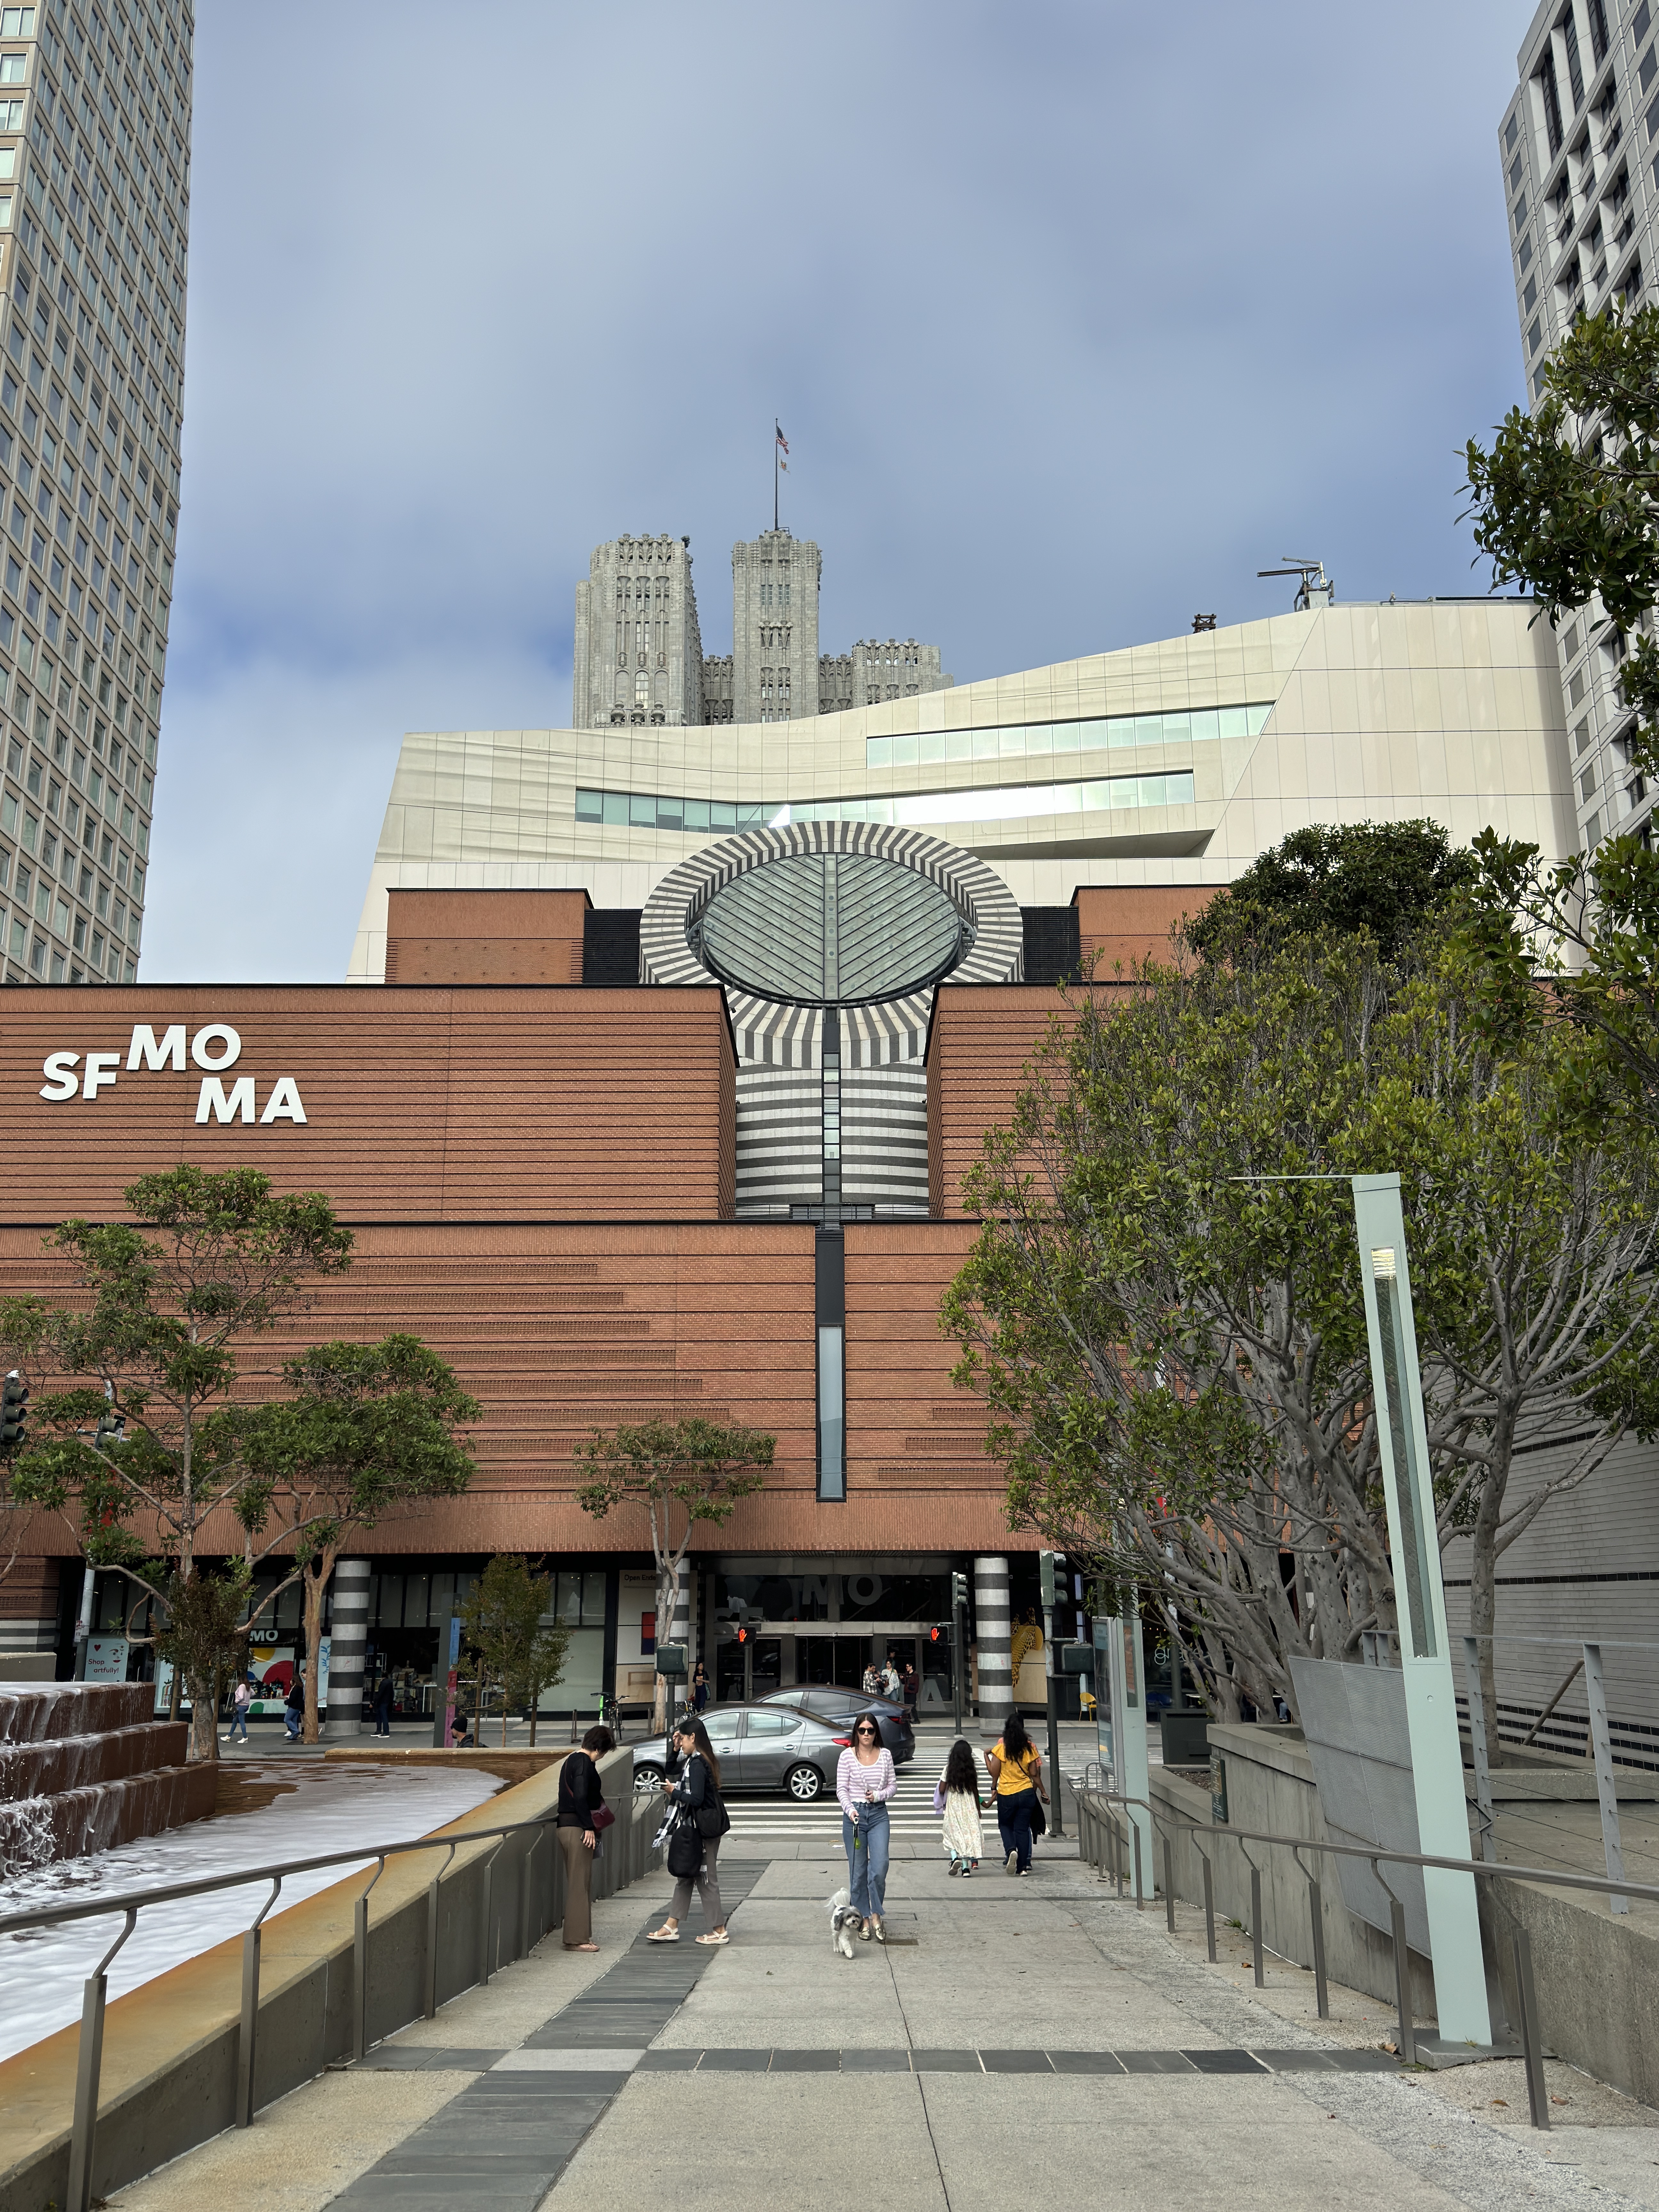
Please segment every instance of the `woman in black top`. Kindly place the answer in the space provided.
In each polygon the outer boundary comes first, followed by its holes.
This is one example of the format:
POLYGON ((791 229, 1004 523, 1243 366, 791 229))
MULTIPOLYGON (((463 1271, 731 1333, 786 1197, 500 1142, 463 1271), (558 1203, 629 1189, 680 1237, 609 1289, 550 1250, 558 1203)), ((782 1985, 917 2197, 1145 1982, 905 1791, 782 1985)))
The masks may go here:
POLYGON ((720 1796, 720 1770, 702 1720, 692 1715, 682 1720, 676 1732, 675 1746, 683 1762, 678 1778, 665 1785, 684 1820, 696 1820, 712 1808, 720 1820, 713 1835, 703 1834, 701 1863, 696 1874, 678 1877, 664 1924, 648 1936, 651 1942, 669 1942, 679 1940, 681 1921, 688 1914, 695 1883, 710 1927, 696 1939, 700 1945, 724 1945, 730 1940, 716 1874, 716 1859, 722 1835, 730 1824, 720 1796))
POLYGON ((605 1803, 597 1761, 613 1749, 615 1741, 609 1729, 598 1724, 586 1734, 580 1749, 567 1755, 561 1767, 557 1802, 556 1831, 565 1864, 566 1888, 562 1933, 563 1948, 592 1953, 599 1950, 591 1932, 591 1890, 592 1856, 599 1838, 592 1822, 593 1811, 605 1803))

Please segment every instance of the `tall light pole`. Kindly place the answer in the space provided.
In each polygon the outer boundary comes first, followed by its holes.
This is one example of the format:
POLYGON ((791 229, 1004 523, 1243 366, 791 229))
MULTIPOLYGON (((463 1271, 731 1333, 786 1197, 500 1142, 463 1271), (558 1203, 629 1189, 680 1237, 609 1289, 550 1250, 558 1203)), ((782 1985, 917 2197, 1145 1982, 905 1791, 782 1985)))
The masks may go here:
MULTIPOLYGON (((1429 1452, 1417 1352, 1399 1176, 1389 1174, 1351 1177, 1367 1323, 1378 1446, 1383 1473, 1420 1850, 1425 1855, 1468 1858, 1469 1835, 1429 1452)), ((1491 2027, 1474 1875, 1446 1869, 1424 1869, 1424 1878, 1439 2035, 1444 2041, 1490 2045, 1491 2027)))

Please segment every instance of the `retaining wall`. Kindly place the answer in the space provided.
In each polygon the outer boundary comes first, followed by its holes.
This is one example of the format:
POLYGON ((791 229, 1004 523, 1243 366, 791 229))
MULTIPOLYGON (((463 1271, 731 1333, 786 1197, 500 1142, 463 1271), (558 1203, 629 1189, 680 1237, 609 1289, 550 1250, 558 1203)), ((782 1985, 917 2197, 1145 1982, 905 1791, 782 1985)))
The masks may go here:
MULTIPOLYGON (((1499 1876, 1479 1884, 1484 1950, 1503 2011, 1516 2018, 1510 1935, 1517 1923, 1531 1935, 1542 2037, 1554 2053, 1647 2104, 1659 2106, 1659 1906, 1636 1904, 1629 1914, 1613 1917, 1601 1899, 1499 1876)), ((1170 1835, 1176 1896, 1202 1904, 1200 1846, 1211 1859, 1217 1917, 1250 1927, 1249 1854, 1262 1869, 1262 1939, 1267 1948, 1312 1972, 1310 1900, 1305 1876, 1285 1846, 1242 1843, 1228 1837, 1230 1826, 1328 1840, 1307 1747, 1295 1729, 1259 1723, 1248 1726, 1211 1724, 1208 1740, 1225 1760, 1229 1822, 1212 1826, 1210 1793, 1167 1771, 1152 1770, 1150 1795, 1156 1808, 1203 1825, 1199 1838, 1161 1823, 1146 1887, 1164 1887, 1163 1837, 1170 1835)), ((1391 1941, 1348 1911, 1340 1894, 1333 1862, 1310 1855, 1307 1864, 1320 1876, 1327 1968, 1330 1978, 1373 1996, 1392 2014, 1395 1984, 1391 1941)), ((1419 2021, 1433 2021, 1435 2004, 1431 1963, 1414 1952, 1410 1954, 1412 2002, 1419 2021)), ((1522 1796, 1560 1795, 1546 1773, 1522 1776, 1494 1770, 1494 1785, 1522 1796)), ((1652 1795, 1647 1778, 1620 1774, 1620 1795, 1652 1795)))

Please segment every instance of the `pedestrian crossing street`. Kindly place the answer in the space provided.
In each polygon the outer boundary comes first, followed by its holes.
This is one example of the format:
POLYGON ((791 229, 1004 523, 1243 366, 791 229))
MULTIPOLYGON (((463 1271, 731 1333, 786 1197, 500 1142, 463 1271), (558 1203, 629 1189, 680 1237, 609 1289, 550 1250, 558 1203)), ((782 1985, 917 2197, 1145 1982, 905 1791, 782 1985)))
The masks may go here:
MULTIPOLYGON (((763 1795, 732 1794, 726 1800, 732 1826, 726 1849, 735 1856, 741 1844, 768 1841, 798 1844, 822 1843, 827 1850, 840 1850, 842 1812, 832 1790, 828 1789, 811 1803, 797 1803, 781 1792, 763 1795)), ((939 1844, 940 1818, 933 1810, 933 1791, 944 1763, 944 1747, 930 1747, 897 1771, 897 1793, 889 1805, 894 1841, 939 1844)), ((994 1814, 988 1811, 982 1818, 993 1850, 997 1839, 994 1814)), ((988 1796, 988 1778, 981 1791, 988 1796)))

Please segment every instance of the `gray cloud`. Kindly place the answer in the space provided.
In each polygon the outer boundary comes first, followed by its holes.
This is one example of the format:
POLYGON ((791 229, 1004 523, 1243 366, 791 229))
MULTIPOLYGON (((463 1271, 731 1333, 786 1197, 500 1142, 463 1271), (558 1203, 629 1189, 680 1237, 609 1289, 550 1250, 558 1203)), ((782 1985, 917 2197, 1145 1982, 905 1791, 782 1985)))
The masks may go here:
POLYGON ((1492 0, 1363 11, 1306 4, 882 7, 579 9, 501 0, 488 9, 361 0, 325 15, 211 7, 199 15, 183 514, 143 972, 148 978, 334 979, 343 973, 399 738, 406 727, 559 726, 568 720, 571 594, 593 544, 628 529, 691 533, 707 644, 729 643, 729 545, 769 522, 771 418, 781 415, 793 447, 783 519, 824 547, 823 644, 895 629, 939 641, 958 681, 1183 630, 1196 609, 1243 620, 1288 603, 1254 573, 1283 551, 1322 555, 1348 598, 1477 590, 1457 514, 1460 446, 1522 395, 1495 140, 1524 12, 1492 0))

